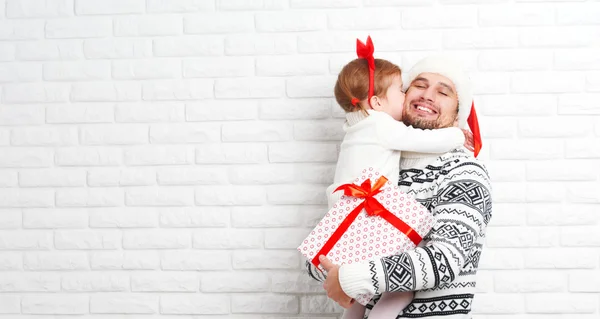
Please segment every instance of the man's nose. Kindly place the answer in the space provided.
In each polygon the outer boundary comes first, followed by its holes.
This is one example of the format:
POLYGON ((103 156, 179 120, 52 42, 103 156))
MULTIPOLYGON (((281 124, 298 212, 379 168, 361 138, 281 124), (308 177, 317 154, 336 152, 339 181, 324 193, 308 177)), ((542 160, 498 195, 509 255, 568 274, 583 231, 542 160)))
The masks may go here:
POLYGON ((429 101, 432 101, 432 103, 435 99, 435 93, 433 89, 432 88, 427 88, 424 92, 423 94, 423 98, 429 101))

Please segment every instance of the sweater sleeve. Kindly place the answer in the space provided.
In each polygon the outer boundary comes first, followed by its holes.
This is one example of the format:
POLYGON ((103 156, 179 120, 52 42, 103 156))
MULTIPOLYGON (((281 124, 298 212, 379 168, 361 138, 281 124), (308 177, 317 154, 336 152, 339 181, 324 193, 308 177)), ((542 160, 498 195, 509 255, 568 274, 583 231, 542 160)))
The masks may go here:
POLYGON ((395 120, 386 114, 377 114, 377 130, 378 138, 384 147, 395 150, 428 153, 445 153, 463 145, 465 141, 465 136, 461 129, 454 127, 430 130, 428 129, 420 129, 407 126, 401 122, 395 120))
POLYGON ((356 298, 357 295, 366 293, 379 294, 383 292, 406 291, 415 291, 432 288, 436 288, 453 281, 466 264, 470 263, 477 249, 477 241, 479 237, 484 236, 487 225, 491 217, 491 188, 487 174, 482 167, 474 163, 465 163, 456 168, 451 177, 441 183, 435 198, 440 201, 432 210, 436 218, 436 222, 429 235, 429 240, 425 245, 403 253, 368 262, 341 266, 339 275, 342 288, 350 297, 356 298))

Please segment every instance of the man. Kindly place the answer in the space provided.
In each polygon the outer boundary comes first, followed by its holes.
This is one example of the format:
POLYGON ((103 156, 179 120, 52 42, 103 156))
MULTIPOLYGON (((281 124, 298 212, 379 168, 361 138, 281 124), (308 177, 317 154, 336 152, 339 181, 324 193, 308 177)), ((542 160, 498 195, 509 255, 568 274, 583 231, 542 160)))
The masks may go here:
MULTIPOLYGON (((492 213, 491 185, 486 168, 464 149, 457 149, 445 154, 422 154, 403 152, 400 166, 399 187, 426 207, 436 216, 437 222, 418 248, 400 254, 368 262, 338 266, 323 257, 322 264, 327 271, 326 279, 308 263, 309 274, 316 280, 323 281, 329 297, 345 308, 349 308, 352 299, 363 293, 380 294, 387 291, 415 291, 414 300, 399 314, 397 318, 423 317, 427 318, 462 319, 469 318, 475 290, 476 273, 485 237, 485 232, 492 213)), ((456 62, 440 57, 429 57, 420 61, 408 73, 406 97, 403 109, 403 123, 419 128, 430 129, 454 126, 465 127, 472 105, 471 85, 469 79, 456 62)), ((366 307, 370 310, 379 298, 375 297, 366 307)))

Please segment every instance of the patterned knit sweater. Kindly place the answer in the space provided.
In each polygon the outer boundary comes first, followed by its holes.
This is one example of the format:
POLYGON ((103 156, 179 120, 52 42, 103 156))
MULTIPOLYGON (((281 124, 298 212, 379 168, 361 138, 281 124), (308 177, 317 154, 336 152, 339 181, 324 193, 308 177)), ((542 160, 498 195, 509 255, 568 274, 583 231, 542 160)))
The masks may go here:
MULTIPOLYGON (((469 318, 476 285, 476 275, 485 237, 486 228, 491 218, 492 212, 491 184, 485 167, 462 148, 436 157, 429 155, 409 153, 403 154, 399 180, 399 186, 402 191, 411 195, 430 210, 436 216, 437 221, 433 228, 416 249, 396 255, 365 263, 341 265, 339 275, 342 288, 351 298, 366 292, 378 295, 387 291, 415 291, 415 298, 396 318, 425 318, 464 319, 469 318)), ((324 281, 324 276, 308 262, 309 275, 318 281, 324 281)), ((376 296, 367 306, 366 319, 372 306, 379 300, 376 296)))

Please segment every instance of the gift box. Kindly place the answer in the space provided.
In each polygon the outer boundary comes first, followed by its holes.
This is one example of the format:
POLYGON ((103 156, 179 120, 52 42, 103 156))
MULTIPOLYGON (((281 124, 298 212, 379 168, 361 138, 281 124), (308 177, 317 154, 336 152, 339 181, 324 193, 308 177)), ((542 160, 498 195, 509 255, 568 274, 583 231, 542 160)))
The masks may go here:
MULTIPOLYGON (((422 205, 410 196, 402 192, 384 176, 372 168, 367 168, 353 183, 340 186, 336 190, 344 193, 297 249, 320 270, 324 271, 318 260, 319 255, 325 255, 335 264, 349 264, 357 262, 365 262, 387 256, 393 255, 416 247, 433 226, 435 220, 432 214, 422 205)), ((368 303, 373 296, 362 295, 355 300, 364 305, 368 303)))

